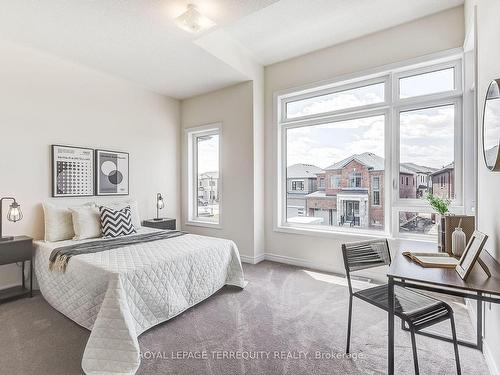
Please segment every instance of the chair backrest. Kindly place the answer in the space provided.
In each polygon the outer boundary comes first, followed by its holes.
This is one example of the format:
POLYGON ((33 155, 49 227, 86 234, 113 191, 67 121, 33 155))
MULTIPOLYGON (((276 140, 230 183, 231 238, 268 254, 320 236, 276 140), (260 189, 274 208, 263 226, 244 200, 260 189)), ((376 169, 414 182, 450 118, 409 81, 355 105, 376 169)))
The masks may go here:
POLYGON ((388 242, 386 239, 377 239, 379 240, 374 240, 358 242, 343 244, 342 247, 343 258, 350 291, 352 293, 350 276, 350 272, 391 264, 391 260, 388 242))

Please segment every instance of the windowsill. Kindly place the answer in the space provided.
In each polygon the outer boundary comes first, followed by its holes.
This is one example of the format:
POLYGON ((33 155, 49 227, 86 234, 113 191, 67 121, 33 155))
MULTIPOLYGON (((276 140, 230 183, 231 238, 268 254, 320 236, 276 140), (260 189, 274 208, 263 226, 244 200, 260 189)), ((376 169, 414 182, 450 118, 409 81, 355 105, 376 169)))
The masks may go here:
POLYGON ((297 225, 280 225, 273 228, 275 232, 299 235, 315 236, 320 237, 340 239, 344 238, 351 240, 358 238, 371 239, 384 238, 393 241, 397 241, 407 243, 412 243, 416 242, 424 244, 428 244, 433 246, 437 246, 437 241, 434 241, 432 236, 425 235, 420 237, 417 235, 414 236, 408 235, 392 237, 389 232, 381 230, 380 231, 358 230, 323 229, 318 227, 304 227, 297 225))
POLYGON ((190 221, 186 221, 185 224, 186 226, 190 226, 203 227, 215 229, 222 229, 222 227, 220 223, 209 222, 203 221, 198 221, 188 220, 190 221))
POLYGON ((285 225, 281 225, 275 226, 274 231, 277 232, 301 235, 305 235, 325 237, 330 238, 339 238, 343 237, 350 238, 357 238, 361 237, 370 238, 391 238, 389 232, 383 231, 355 230, 324 229, 319 227, 305 227, 298 225, 285 225))

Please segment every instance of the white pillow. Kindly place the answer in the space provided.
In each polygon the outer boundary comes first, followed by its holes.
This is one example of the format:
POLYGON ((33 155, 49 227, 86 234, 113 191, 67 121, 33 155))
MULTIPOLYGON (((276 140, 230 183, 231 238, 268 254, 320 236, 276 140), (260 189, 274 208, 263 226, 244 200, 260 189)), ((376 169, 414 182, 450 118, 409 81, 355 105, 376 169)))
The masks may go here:
POLYGON ((45 232, 44 237, 45 241, 52 241, 50 242, 72 239, 75 234, 73 228, 72 213, 68 208, 62 207, 57 207, 49 203, 43 203, 45 226, 45 232))
POLYGON ((113 201, 107 202, 101 205, 103 206, 115 209, 115 210, 119 210, 124 208, 128 206, 130 206, 131 212, 131 216, 132 224, 137 231, 141 228, 141 221, 139 213, 138 202, 134 200, 129 200, 125 201, 113 201))
POLYGON ((73 240, 80 240, 92 238, 102 237, 101 223, 99 210, 97 206, 92 205, 90 206, 72 207, 70 209, 72 216, 74 235, 73 240))

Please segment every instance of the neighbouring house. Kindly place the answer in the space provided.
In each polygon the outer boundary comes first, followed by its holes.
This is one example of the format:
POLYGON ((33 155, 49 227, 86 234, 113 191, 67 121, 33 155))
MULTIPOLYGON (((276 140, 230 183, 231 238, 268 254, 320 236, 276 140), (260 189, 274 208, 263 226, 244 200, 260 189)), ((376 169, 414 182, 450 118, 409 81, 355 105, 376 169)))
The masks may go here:
POLYGON ((432 190, 431 174, 438 170, 437 169, 425 166, 414 164, 416 163, 401 163, 401 167, 407 169, 405 170, 410 171, 415 174, 416 184, 416 198, 421 198, 423 197, 432 190))
POLYGON ((372 153, 364 153, 350 156, 326 168, 324 174, 319 174, 317 179, 325 177, 325 189, 316 191, 306 196, 308 216, 319 217, 323 218, 323 224, 339 226, 347 225, 351 226, 372 227, 383 226, 384 218, 384 159, 372 153))
POLYGON ((436 196, 447 199, 454 199, 455 195, 454 182, 454 164, 453 162, 436 171, 431 174, 432 182, 432 193, 436 196))
MULTIPOLYGON (((352 155, 326 168, 323 173, 317 173, 317 184, 320 185, 320 179, 324 179, 325 188, 319 188, 305 197, 307 202, 307 215, 311 217, 321 217, 324 225, 343 226, 354 226, 377 229, 382 228, 384 223, 384 175, 385 163, 384 158, 372 153, 365 153, 352 155)), ((411 163, 405 163, 400 166, 399 197, 414 199, 420 197, 429 190, 432 168, 421 166, 411 163)))
POLYGON ((400 164, 399 187, 399 197, 406 199, 415 199, 417 196, 417 190, 416 181, 417 177, 416 173, 412 170, 406 167, 402 164, 400 164))
POLYGON ((287 167, 287 218, 300 217, 306 216, 306 201, 305 197, 309 194, 317 191, 319 186, 323 186, 324 190, 324 174, 322 169, 314 165, 298 163, 287 167), (322 178, 317 176, 323 174, 322 178))
POLYGON ((219 176, 218 172, 206 172, 199 175, 198 180, 198 199, 205 203, 211 203, 219 201, 219 176))

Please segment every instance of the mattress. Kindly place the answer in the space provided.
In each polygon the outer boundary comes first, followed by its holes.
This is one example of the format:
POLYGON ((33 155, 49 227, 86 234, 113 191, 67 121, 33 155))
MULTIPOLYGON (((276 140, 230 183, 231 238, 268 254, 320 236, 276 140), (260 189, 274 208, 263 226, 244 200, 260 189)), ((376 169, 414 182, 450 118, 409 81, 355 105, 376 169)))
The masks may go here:
MULTIPOLYGON (((71 258, 65 273, 49 270, 49 256, 54 248, 73 244, 78 241, 41 242, 35 240, 35 273, 42 294, 49 304, 75 322, 91 331, 82 359, 82 367, 86 374, 135 374, 140 364, 140 350, 137 337, 146 330, 175 316, 210 296, 225 285, 233 285, 243 288, 245 284, 241 263, 237 247, 233 241, 197 235, 188 234, 174 238, 138 244, 92 254, 82 254, 71 258)), ((142 228, 138 233, 144 233, 156 229, 142 228)))

